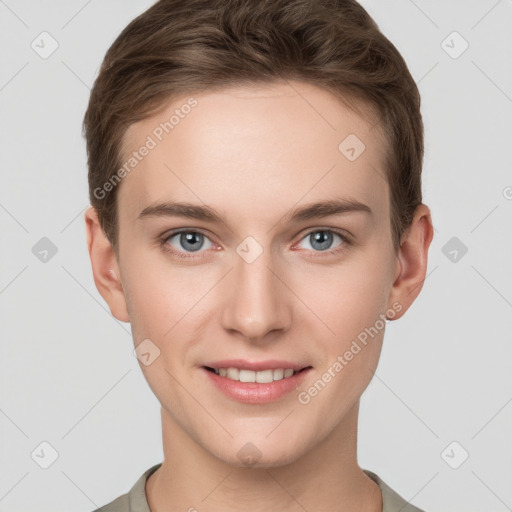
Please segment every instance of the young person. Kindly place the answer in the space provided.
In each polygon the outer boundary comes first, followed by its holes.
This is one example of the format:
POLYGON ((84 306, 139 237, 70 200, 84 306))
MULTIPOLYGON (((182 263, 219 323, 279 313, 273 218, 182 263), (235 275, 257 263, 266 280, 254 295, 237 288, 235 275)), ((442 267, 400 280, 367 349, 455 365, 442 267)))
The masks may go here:
POLYGON ((419 511, 371 471, 359 468, 356 450, 359 401, 377 366, 387 322, 403 316, 422 288, 433 231, 429 208, 422 203, 423 128, 418 90, 400 54, 356 0, 161 0, 131 22, 108 50, 93 88, 83 125, 87 143, 91 205, 85 215, 88 247, 96 286, 118 320, 131 323, 135 349, 144 376, 161 404, 164 461, 146 470, 128 493, 98 509, 107 512, 241 511, 419 511))

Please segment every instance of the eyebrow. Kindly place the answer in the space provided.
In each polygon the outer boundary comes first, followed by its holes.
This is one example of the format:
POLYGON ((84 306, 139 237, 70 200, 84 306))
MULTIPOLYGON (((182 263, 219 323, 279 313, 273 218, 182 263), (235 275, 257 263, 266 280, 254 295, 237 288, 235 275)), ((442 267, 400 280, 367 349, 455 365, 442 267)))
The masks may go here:
MULTIPOLYGON (((333 199, 309 204, 292 210, 284 216, 285 223, 292 223, 334 215, 345 214, 355 212, 364 212, 371 215, 373 213, 369 206, 354 199, 333 199)), ((158 204, 151 205, 143 209, 138 216, 138 220, 143 220, 150 217, 181 217, 211 222, 225 223, 223 216, 214 209, 206 205, 199 205, 183 202, 166 202, 158 204)))

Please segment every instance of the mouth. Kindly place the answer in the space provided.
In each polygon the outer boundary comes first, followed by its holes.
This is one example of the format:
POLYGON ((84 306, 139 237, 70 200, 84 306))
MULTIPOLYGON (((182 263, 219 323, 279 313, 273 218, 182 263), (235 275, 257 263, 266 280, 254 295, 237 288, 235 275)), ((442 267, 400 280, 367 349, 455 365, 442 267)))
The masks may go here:
POLYGON ((297 391, 308 376, 313 370, 313 366, 291 360, 279 359, 271 359, 255 361, 242 358, 227 359, 204 361, 200 368, 208 384, 213 386, 227 397, 236 401, 249 404, 265 404, 283 399, 297 391))
POLYGON ((224 367, 216 368, 208 366, 203 366, 208 371, 214 373, 219 376, 235 381, 245 383, 257 383, 266 384, 290 378, 313 367, 309 366, 297 370, 292 368, 272 368, 255 371, 256 370, 245 369, 234 367, 224 367))

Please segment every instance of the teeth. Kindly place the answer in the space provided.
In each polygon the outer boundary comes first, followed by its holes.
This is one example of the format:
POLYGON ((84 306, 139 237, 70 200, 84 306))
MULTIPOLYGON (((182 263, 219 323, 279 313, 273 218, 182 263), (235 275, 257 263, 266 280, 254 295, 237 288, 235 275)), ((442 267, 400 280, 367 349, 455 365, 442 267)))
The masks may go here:
POLYGON ((255 381, 259 383, 268 383, 273 382, 274 378, 273 375, 273 371, 274 370, 271 369, 262 371, 254 372, 250 372, 255 374, 255 381))
POLYGON ((281 380, 284 376, 284 369, 275 369, 273 372, 273 380, 281 380))
POLYGON ((231 379, 234 380, 239 380, 239 369, 235 368, 229 368, 228 367, 226 376, 231 379))
POLYGON ((234 368, 222 368, 218 369, 214 369, 215 373, 223 377, 226 377, 232 380, 243 382, 247 382, 268 383, 290 377, 296 372, 292 369, 269 369, 260 371, 256 371, 234 368))
MULTIPOLYGON (((245 370, 243 369, 239 371, 239 378, 240 382, 256 382, 256 373, 255 371, 245 370)), ((259 372, 257 373, 261 373, 263 372, 259 372)))

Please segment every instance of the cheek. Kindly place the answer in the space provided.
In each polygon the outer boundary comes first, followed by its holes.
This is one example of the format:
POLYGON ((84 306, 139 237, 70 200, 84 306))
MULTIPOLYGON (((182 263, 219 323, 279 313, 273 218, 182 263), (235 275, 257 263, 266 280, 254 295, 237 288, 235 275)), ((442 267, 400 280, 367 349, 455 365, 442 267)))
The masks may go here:
POLYGON ((343 265, 336 269, 334 267, 318 272, 309 273, 308 279, 302 282, 301 290, 297 294, 305 298, 304 302, 309 305, 323 323, 329 327, 330 337, 335 345, 344 345, 355 337, 367 327, 374 324, 380 313, 386 312, 388 291, 388 278, 385 269, 369 261, 363 261, 350 265, 343 265))
MULTIPOLYGON (((306 315, 310 328, 323 330, 327 335, 323 340, 331 340, 333 350, 339 350, 366 328, 374 324, 379 314, 386 310, 389 291, 389 258, 373 244, 373 249, 360 250, 338 265, 318 265, 294 270, 284 276, 299 299, 290 298, 290 306, 294 303, 293 310, 301 316, 305 306, 312 314, 306 315)), ((127 251, 122 270, 127 305, 136 344, 146 338, 159 340, 162 345, 190 321, 191 316, 209 316, 213 313, 211 301, 204 297, 209 292, 215 295, 215 286, 223 272, 205 269, 200 270, 200 266, 181 266, 168 262, 153 249, 145 251, 127 251)))
POLYGON ((144 339, 149 338, 160 346, 163 335, 171 328, 176 307, 177 294, 172 292, 175 287, 171 279, 142 254, 132 253, 126 255, 123 261, 123 286, 134 342, 136 346, 144 339))
POLYGON ((308 295, 314 309, 321 321, 315 331, 327 334, 318 337, 321 341, 318 348, 325 354, 312 379, 301 392, 299 403, 314 404, 309 412, 315 409, 319 415, 323 407, 328 403, 334 419, 341 418, 357 400, 369 383, 377 366, 382 346, 386 323, 384 319, 387 307, 387 296, 386 291, 388 278, 384 270, 366 262, 360 264, 348 265, 336 272, 331 269, 329 273, 329 280, 320 278, 318 274, 309 278, 307 283, 316 282, 315 293, 308 295), (323 288, 318 286, 325 282, 323 288))
POLYGON ((138 254, 131 254, 125 258, 123 276, 125 280, 123 286, 133 328, 146 331, 140 334, 147 336, 151 333, 156 337, 163 337, 179 319, 183 317, 198 301, 204 293, 204 280, 197 279, 197 269, 178 268, 165 263, 161 257, 155 258, 154 254, 142 252, 138 254))

